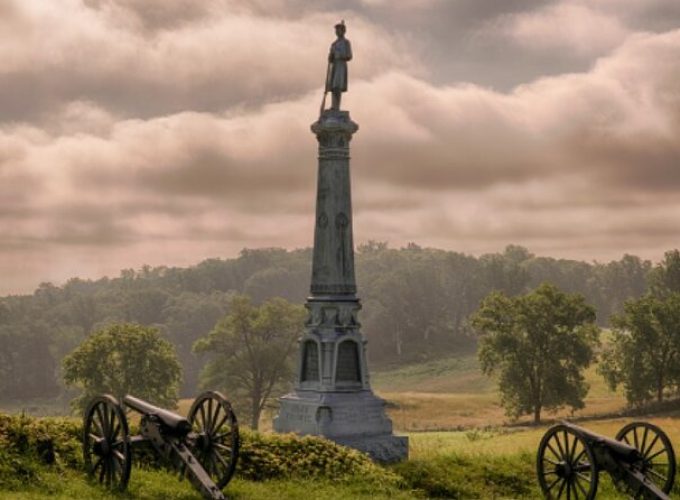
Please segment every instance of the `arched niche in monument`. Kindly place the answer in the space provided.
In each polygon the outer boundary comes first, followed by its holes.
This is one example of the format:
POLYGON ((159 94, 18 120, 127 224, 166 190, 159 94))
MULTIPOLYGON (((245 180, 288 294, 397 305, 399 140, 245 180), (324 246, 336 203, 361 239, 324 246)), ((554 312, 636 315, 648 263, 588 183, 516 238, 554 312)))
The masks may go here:
POLYGON ((336 366, 335 380, 336 384, 343 385, 358 385, 362 383, 360 355, 358 343, 350 338, 337 343, 336 359, 335 368, 336 366))
POLYGON ((320 382, 320 370, 319 347, 318 343, 315 340, 304 340, 302 352, 302 362, 300 378, 301 383, 311 383, 316 384, 320 382))

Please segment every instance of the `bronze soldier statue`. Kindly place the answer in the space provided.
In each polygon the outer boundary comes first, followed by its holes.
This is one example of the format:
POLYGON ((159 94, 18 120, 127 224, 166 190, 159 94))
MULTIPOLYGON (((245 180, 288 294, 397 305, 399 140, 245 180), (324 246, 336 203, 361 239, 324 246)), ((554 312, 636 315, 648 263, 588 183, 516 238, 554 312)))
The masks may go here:
POLYGON ((352 59, 352 51, 350 41, 345 38, 346 27, 343 20, 339 24, 335 25, 335 30, 337 38, 331 45, 328 58, 329 67, 327 73, 325 92, 331 92, 332 96, 331 110, 339 111, 342 92, 346 92, 348 87, 348 73, 347 62, 352 59))

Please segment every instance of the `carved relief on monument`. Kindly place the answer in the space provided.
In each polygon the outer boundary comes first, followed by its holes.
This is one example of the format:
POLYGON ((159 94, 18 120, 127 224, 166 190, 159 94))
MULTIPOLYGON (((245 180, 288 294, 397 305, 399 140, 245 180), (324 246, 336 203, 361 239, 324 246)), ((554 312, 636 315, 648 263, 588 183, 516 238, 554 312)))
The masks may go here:
POLYGON ((352 268, 353 268, 352 262, 353 258, 351 245, 349 239, 348 234, 349 219, 342 211, 336 215, 335 224, 338 234, 339 246, 337 256, 338 262, 342 271, 342 275, 347 278, 351 277, 352 268))
POLYGON ((337 325, 338 309, 335 307, 324 307, 322 310, 322 319, 321 323, 324 325, 337 325))
POLYGON ((322 312, 321 308, 313 306, 308 304, 307 307, 309 314, 305 325, 312 327, 321 325, 323 318, 322 312))
POLYGON ((322 212, 319 216, 317 220, 317 223, 320 228, 326 228, 328 224, 328 217, 325 212, 322 212))

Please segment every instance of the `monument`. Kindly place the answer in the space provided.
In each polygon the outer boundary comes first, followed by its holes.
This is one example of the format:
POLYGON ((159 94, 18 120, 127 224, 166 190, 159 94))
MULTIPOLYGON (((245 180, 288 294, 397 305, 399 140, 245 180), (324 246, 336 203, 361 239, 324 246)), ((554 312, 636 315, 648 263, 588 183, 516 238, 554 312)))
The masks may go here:
POLYGON ((311 294, 306 304, 309 314, 301 340, 298 367, 294 391, 280 399, 280 410, 273 423, 276 432, 293 432, 304 435, 318 435, 368 453, 375 461, 392 462, 408 458, 408 437, 392 435, 392 421, 385 414, 385 402, 373 393, 370 386, 366 358, 366 342, 360 330, 358 315, 361 305, 356 293, 349 163, 349 143, 359 126, 350 119, 349 112, 340 110, 342 92, 347 91, 347 62, 352 59, 351 43, 344 37, 346 29, 343 22, 335 26, 337 40, 331 45, 324 97, 319 118, 311 127, 319 143, 317 196, 311 287, 311 294), (332 95, 331 109, 325 109, 325 98, 329 91, 332 95))

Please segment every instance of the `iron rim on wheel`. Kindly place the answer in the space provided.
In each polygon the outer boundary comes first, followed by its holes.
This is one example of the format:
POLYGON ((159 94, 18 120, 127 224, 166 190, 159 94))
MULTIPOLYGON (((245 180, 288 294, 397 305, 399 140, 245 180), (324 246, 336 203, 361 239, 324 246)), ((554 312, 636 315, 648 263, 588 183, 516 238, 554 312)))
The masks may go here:
POLYGON ((88 475, 109 489, 122 491, 126 489, 129 480, 131 467, 131 453, 129 439, 129 431, 126 416, 118 402, 113 396, 104 395, 94 398, 87 408, 84 415, 83 444, 84 462, 88 475))
POLYGON ((240 443, 237 419, 229 403, 221 393, 214 391, 207 391, 198 396, 190 408, 188 419, 197 437, 192 451, 203 467, 221 490, 226 486, 235 472, 240 443))
POLYGON ((674 450, 668 437, 658 426, 645 422, 632 422, 623 427, 616 435, 616 439, 636 448, 643 457, 643 467, 641 472, 660 489, 665 493, 669 493, 673 487, 676 470, 676 462, 674 450))
POLYGON ((557 500, 563 499, 572 500, 592 500, 596 495, 598 484, 598 474, 592 449, 583 439, 566 426, 561 424, 553 427, 544 435, 540 443, 537 456, 537 473, 540 486, 546 498, 557 500))

